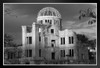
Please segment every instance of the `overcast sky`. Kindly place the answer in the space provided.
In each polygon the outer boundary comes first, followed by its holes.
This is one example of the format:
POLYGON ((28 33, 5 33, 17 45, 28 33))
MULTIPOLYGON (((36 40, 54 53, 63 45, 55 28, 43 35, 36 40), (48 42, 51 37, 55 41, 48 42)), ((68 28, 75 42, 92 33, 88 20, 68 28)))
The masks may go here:
POLYGON ((79 29, 83 29, 80 31, 84 30, 82 31, 86 31, 90 33, 92 34, 90 35, 95 35, 95 31, 94 33, 95 29, 93 32, 93 28, 95 28, 94 26, 91 30, 91 27, 86 27, 86 24, 85 23, 90 19, 88 18, 80 20, 78 19, 79 13, 80 10, 82 9, 86 10, 86 9, 90 8, 95 11, 96 11, 96 4, 4 4, 4 33, 5 33, 13 35, 14 39, 14 41, 18 44, 22 43, 22 31, 21 26, 24 25, 30 25, 34 22, 36 22, 37 15, 40 10, 45 7, 53 7, 59 11, 62 17, 63 30, 64 29, 75 29, 79 31, 81 30, 79 29))

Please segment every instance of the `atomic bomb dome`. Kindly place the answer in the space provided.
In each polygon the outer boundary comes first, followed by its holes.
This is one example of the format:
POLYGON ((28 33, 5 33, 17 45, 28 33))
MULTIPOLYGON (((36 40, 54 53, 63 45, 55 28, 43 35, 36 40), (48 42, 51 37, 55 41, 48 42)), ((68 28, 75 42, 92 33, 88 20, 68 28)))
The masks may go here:
POLYGON ((60 15, 59 11, 54 8, 50 7, 46 7, 42 9, 39 11, 37 18, 38 17, 39 17, 43 16, 41 17, 46 16, 51 16, 59 18, 61 18, 61 13, 60 15))
POLYGON ((38 14, 37 17, 37 23, 42 24, 49 25, 47 24, 52 24, 56 23, 61 24, 61 15, 58 10, 54 9, 56 8, 48 7, 44 7, 46 8, 41 9, 38 14), (57 22, 54 22, 55 21, 57 22))
POLYGON ((31 25, 33 26, 22 26, 22 41, 23 47, 22 45, 23 51, 23 58, 25 58, 25 62, 22 63, 37 63, 42 64, 40 63, 48 64, 57 63, 55 64, 64 63, 73 63, 75 62, 76 64, 76 61, 80 61, 81 57, 83 62, 83 58, 85 62, 87 60, 88 62, 88 50, 82 49, 77 46, 78 45, 77 42, 77 38, 76 33, 71 30, 65 29, 64 31, 62 28, 62 21, 60 13, 54 8, 50 7, 46 7, 42 9, 41 9, 38 14, 37 17, 37 22, 35 22, 31 25), (78 52, 79 51, 81 52, 78 52))

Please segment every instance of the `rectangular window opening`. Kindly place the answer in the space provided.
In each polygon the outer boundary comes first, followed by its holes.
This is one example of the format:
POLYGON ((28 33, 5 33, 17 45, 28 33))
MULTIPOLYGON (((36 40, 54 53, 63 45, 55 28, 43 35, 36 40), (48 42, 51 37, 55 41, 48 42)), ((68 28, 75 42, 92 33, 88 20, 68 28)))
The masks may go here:
POLYGON ((54 47, 55 41, 56 40, 51 40, 51 46, 54 47))
POLYGON ((51 54, 53 61, 55 58, 55 52, 51 52, 53 53, 51 54))
POLYGON ((73 37, 69 37, 69 44, 73 44, 74 42, 74 37, 72 36, 73 37))
POLYGON ((74 50, 72 48, 72 58, 74 55, 74 50))
POLYGON ((61 57, 65 57, 65 50, 61 50, 61 57))
POLYGON ((50 24, 52 24, 52 20, 50 20, 50 24))
POLYGON ((61 39, 61 45, 62 43, 62 37, 61 39))
POLYGON ((73 49, 69 49, 69 56, 72 57, 74 56, 74 50, 73 49))
POLYGON ((41 37, 39 35, 39 41, 41 41, 41 37))
POLYGON ((51 42, 55 43, 55 40, 51 40, 51 42))
POLYGON ((51 44, 53 48, 54 46, 53 42, 52 44, 51 44))
POLYGON ((63 44, 65 44, 65 36, 63 39, 63 44))
POLYGON ((62 37, 61 40, 61 45, 64 44, 65 44, 65 37, 62 37))
POLYGON ((69 49, 69 55, 71 58, 71 49, 69 49))
POLYGON ((29 37, 29 44, 32 44, 32 37, 29 37))
POLYGON ((32 50, 30 48, 29 50, 25 50, 25 56, 28 57, 32 57, 32 50))
POLYGON ((72 45, 74 42, 74 40, 72 36, 72 45))
POLYGON ((54 33, 54 29, 51 29, 51 33, 54 33))
POLYGON ((29 50, 29 57, 32 57, 32 50, 29 50))
POLYGON ((69 37, 69 44, 71 44, 71 37, 69 37))
POLYGON ((41 49, 39 49, 39 57, 41 57, 41 49))
POLYGON ((47 22, 47 20, 44 21, 47 22))

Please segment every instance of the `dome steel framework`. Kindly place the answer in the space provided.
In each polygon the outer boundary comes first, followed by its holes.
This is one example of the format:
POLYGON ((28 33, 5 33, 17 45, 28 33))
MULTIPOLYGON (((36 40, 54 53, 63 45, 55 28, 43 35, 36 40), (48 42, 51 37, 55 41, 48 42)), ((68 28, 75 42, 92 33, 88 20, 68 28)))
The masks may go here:
POLYGON ((50 7, 46 7, 42 9, 41 9, 38 14, 38 17, 43 16, 53 16, 59 18, 61 18, 61 13, 60 15, 59 11, 54 8, 50 7))

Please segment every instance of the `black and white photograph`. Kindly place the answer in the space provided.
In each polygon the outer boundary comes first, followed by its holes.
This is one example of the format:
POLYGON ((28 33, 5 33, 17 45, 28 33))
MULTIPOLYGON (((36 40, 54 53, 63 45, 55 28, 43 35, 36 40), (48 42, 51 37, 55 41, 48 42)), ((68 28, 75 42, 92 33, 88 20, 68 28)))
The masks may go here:
POLYGON ((92 65, 96 66, 97 64, 97 3, 3 3, 3 39, 3 65, 57 65, 55 66, 61 65, 66 66, 71 65, 78 65, 76 66, 83 65, 92 65))

